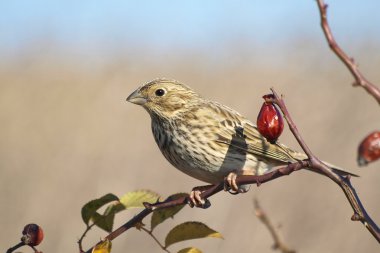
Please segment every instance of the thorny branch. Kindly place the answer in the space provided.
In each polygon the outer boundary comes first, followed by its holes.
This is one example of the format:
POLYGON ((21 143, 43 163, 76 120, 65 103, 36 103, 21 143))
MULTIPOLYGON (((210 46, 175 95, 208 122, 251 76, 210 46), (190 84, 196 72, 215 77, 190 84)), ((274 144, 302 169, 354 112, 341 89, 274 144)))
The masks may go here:
MULTIPOLYGON (((144 209, 130 220, 108 235, 104 239, 112 240, 116 238, 126 231, 133 227, 134 227, 155 210, 163 208, 167 208, 175 206, 182 205, 189 203, 188 197, 183 197, 173 200, 169 200, 152 204, 144 203, 145 209, 144 209)), ((264 175, 258 176, 238 176, 236 182, 239 184, 255 184, 259 185, 266 182, 270 181, 282 176, 288 175, 295 171, 308 166, 309 163, 306 161, 302 161, 279 167, 279 168, 264 175)), ((224 182, 219 183, 221 184, 214 185, 208 189, 202 192, 201 196, 204 200, 208 198, 224 189, 224 182)), ((86 251, 86 253, 91 253, 93 247, 86 251)))
POLYGON ((380 244, 380 229, 367 213, 358 196, 354 187, 352 186, 349 175, 344 177, 339 175, 335 173, 326 165, 313 155, 310 149, 309 149, 299 133, 297 128, 290 115, 288 112, 283 99, 278 96, 274 89, 271 89, 273 94, 275 98, 274 101, 280 108, 283 113, 291 131, 306 154, 307 154, 310 165, 309 167, 322 174, 328 177, 341 187, 354 212, 350 220, 356 221, 360 221, 366 227, 380 244))
POLYGON ((366 91, 376 99, 380 105, 380 89, 368 80, 365 77, 360 71, 358 67, 355 63, 353 58, 349 57, 341 48, 336 41, 329 26, 327 18, 327 9, 328 5, 322 0, 317 0, 319 10, 321 19, 321 26, 329 46, 331 49, 344 64, 352 74, 355 80, 354 86, 359 86, 363 87, 366 91))
POLYGON ((254 202, 255 213, 256 215, 259 219, 268 229, 274 241, 274 243, 273 248, 279 250, 283 253, 296 253, 296 251, 292 249, 289 248, 284 242, 280 236, 277 230, 270 220, 266 213, 265 212, 261 207, 257 199, 255 198, 253 202, 254 202))

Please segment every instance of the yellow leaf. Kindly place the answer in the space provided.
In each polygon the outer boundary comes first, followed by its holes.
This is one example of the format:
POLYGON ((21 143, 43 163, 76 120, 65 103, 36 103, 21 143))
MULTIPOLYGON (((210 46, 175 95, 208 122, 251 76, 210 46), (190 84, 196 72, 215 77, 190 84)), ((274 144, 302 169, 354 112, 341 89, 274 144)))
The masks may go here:
POLYGON ((111 252, 112 244, 110 240, 106 239, 106 240, 99 243, 93 248, 92 253, 109 253, 111 252))
POLYGON ((185 248, 180 250, 180 251, 177 252, 179 253, 202 253, 202 251, 196 248, 190 247, 189 248, 185 248))
POLYGON ((223 238, 221 234, 218 232, 210 228, 206 225, 204 223, 198 222, 187 222, 180 224, 173 228, 167 235, 165 241, 165 247, 171 246, 170 245, 181 241, 193 239, 210 237, 219 238, 223 238))
POLYGON ((157 193, 147 190, 136 190, 138 191, 129 192, 120 198, 120 202, 128 209, 129 208, 144 207, 142 202, 155 203, 160 197, 157 193))

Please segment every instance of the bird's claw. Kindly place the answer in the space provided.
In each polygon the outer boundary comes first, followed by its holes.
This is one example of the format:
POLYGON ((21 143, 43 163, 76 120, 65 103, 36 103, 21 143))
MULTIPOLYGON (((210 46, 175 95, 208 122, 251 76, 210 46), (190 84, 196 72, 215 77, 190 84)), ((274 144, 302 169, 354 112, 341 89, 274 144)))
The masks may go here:
POLYGON ((236 181, 238 174, 235 172, 230 172, 225 179, 224 187, 224 191, 228 191, 231 194, 235 195, 241 193, 246 193, 250 188, 251 187, 246 187, 240 186, 240 188, 236 182, 236 181))
POLYGON ((211 206, 211 204, 209 200, 201 197, 202 191, 203 191, 209 187, 210 186, 199 186, 201 187, 197 187, 193 188, 189 195, 188 203, 191 208, 196 207, 205 209, 211 206))
POLYGON ((236 172, 230 172, 225 179, 224 189, 225 191, 229 191, 231 194, 231 190, 233 192, 237 192, 235 193, 238 194, 239 188, 236 182, 237 174, 236 172))

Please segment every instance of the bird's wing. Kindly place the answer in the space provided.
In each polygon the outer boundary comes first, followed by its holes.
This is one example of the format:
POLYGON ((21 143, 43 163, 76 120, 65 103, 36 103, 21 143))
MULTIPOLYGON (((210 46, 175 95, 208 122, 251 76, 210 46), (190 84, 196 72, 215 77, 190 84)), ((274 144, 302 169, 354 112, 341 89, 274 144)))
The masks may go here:
POLYGON ((232 146, 237 149, 257 156, 265 161, 272 162, 277 162, 284 163, 293 162, 297 160, 301 160, 307 158, 306 156, 301 158, 301 155, 295 156, 296 152, 283 145, 279 144, 271 144, 259 133, 257 129, 254 125, 247 122, 241 126, 237 126, 233 128, 224 128, 225 124, 222 120, 221 125, 223 130, 218 132, 218 134, 216 142, 223 143, 227 145, 232 146))
POLYGON ((259 133, 255 125, 234 110, 214 102, 212 103, 210 112, 212 116, 218 123, 218 129, 215 134, 217 143, 221 143, 235 148, 238 150, 258 156, 262 160, 269 162, 273 162, 286 163, 307 158, 304 154, 296 152, 281 144, 271 144, 259 133))

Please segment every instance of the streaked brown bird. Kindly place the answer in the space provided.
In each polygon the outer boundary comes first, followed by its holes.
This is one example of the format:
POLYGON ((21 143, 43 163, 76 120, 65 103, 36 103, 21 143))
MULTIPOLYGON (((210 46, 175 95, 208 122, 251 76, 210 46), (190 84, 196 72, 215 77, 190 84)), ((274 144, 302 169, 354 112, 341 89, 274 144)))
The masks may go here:
MULTIPOLYGON (((223 182, 225 177, 233 191, 242 192, 248 190, 242 186, 238 187, 235 181, 237 175, 261 175, 278 166, 306 159, 307 155, 295 151, 279 143, 271 144, 260 134, 254 124, 236 111, 218 103, 203 98, 187 86, 174 80, 162 79, 157 79, 143 85, 128 96, 127 101, 141 106, 150 114, 152 131, 157 144, 165 158, 175 167, 188 175, 205 182, 212 184, 223 182)), ((197 206, 201 205, 205 202, 200 197, 200 189, 195 189, 190 195, 191 202, 197 206)), ((338 173, 343 175, 352 174, 329 164, 338 173)))

